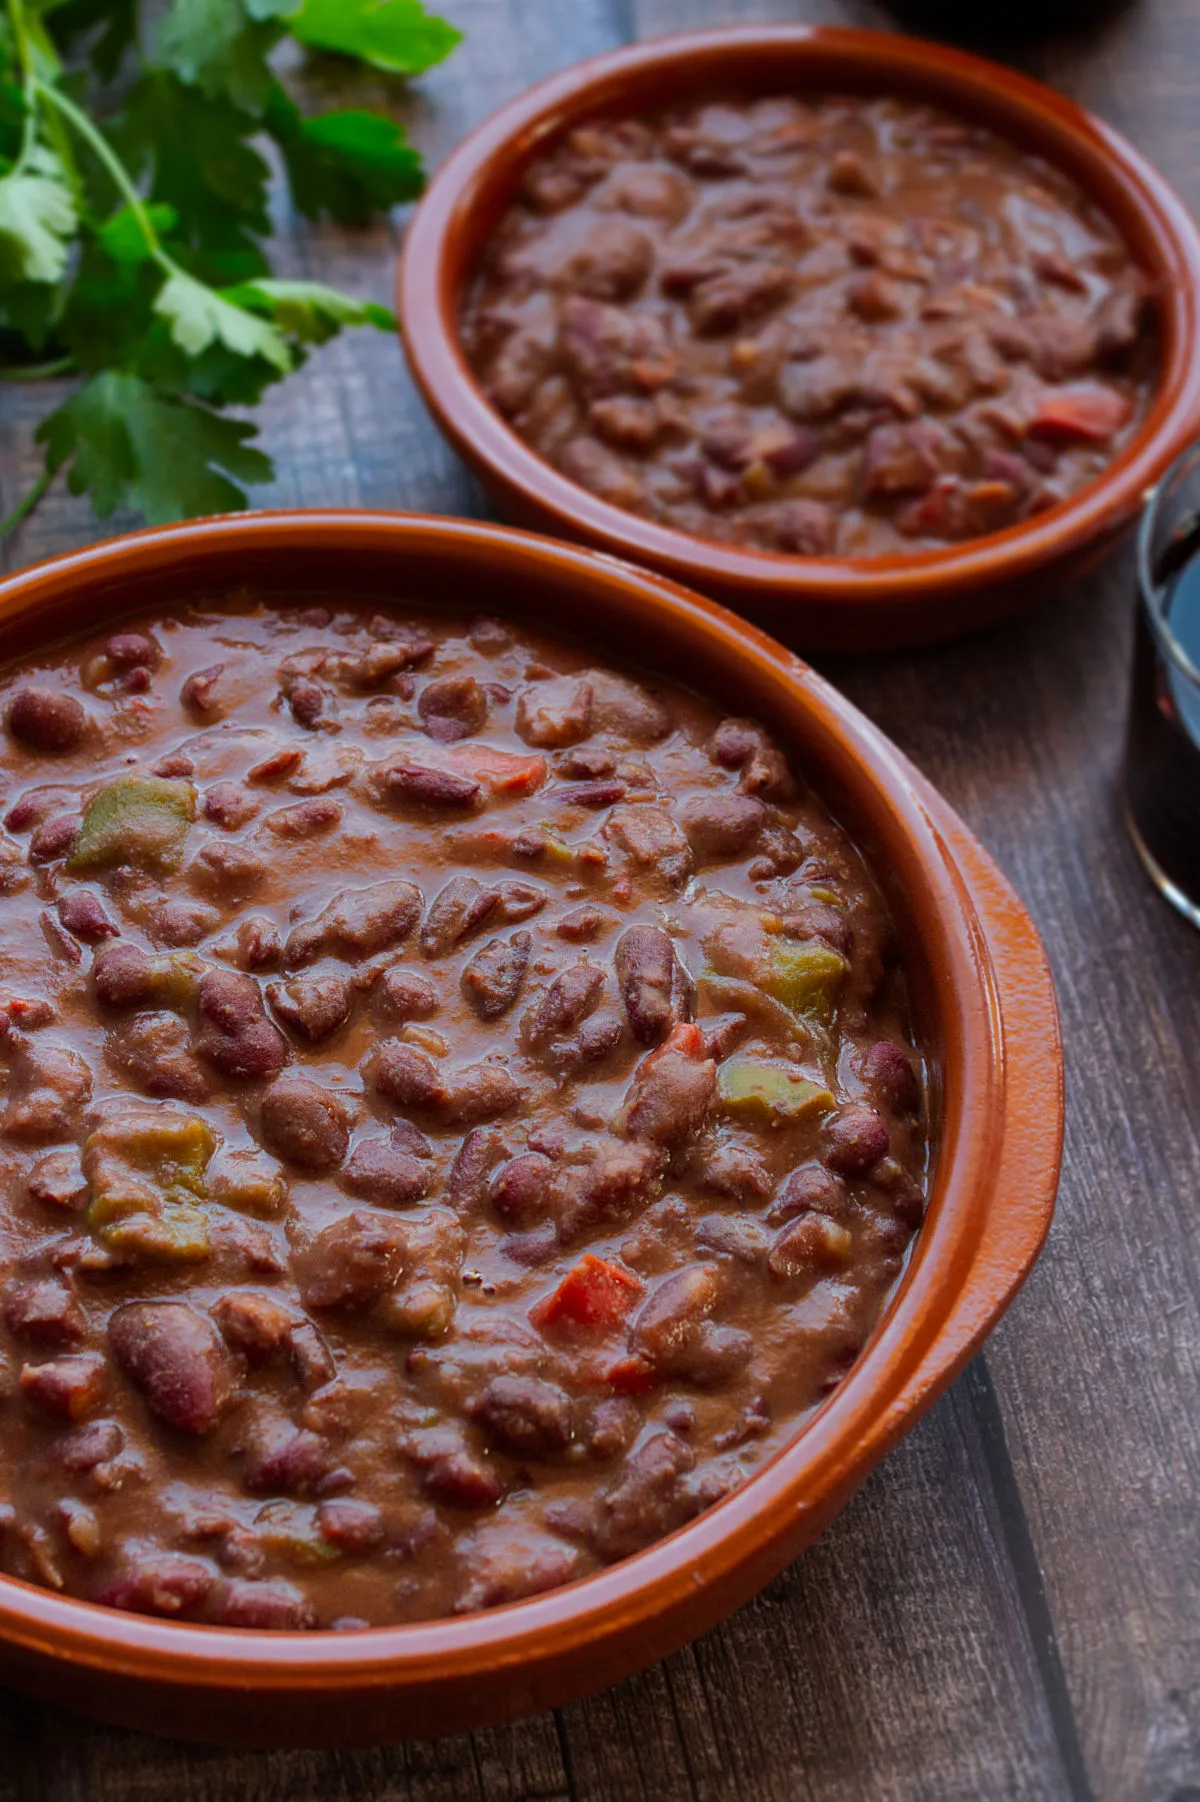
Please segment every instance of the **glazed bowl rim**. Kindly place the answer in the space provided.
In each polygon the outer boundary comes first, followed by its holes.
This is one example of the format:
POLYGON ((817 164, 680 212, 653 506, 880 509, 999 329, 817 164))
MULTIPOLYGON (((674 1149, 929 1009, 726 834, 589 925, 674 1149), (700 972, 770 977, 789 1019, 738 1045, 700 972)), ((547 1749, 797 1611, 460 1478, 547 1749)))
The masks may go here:
POLYGON ((749 597, 886 607, 898 618, 954 591, 1018 581, 1103 539, 1132 521, 1152 483, 1200 428, 1200 230, 1172 186, 1126 138, 1082 106, 1037 81, 975 54, 901 34, 837 25, 752 25, 698 29, 621 46, 551 75, 503 105, 469 134, 437 170, 408 227, 397 270, 397 308, 408 365, 435 419, 456 450, 496 492, 517 498, 526 515, 554 521, 548 528, 657 566, 683 582, 719 582, 726 597, 740 586, 749 597), (1127 211, 1138 216, 1142 244, 1131 247, 1139 261, 1149 252, 1159 290, 1160 360, 1151 403, 1135 434, 1099 476, 1051 509, 1004 530, 949 546, 870 558, 796 556, 736 546, 650 521, 602 500, 563 475, 520 438, 486 398, 464 355, 458 327, 460 307, 485 232, 476 232, 476 214, 498 183, 511 193, 510 175, 573 123, 606 110, 603 98, 627 81, 674 75, 666 84, 680 90, 702 86, 736 85, 738 65, 773 51, 793 61, 853 65, 862 80, 898 76, 898 91, 944 101, 950 110, 973 94, 1000 133, 1008 121, 1015 143, 1038 139, 1038 153, 1079 180, 1129 245, 1132 236, 1095 189, 1120 190, 1127 211))
POLYGON ((865 1470, 913 1420, 912 1384, 940 1338, 977 1342, 1028 1268, 990 1272, 971 1289, 999 1147, 1004 1103, 1004 1037, 991 958, 973 903, 922 792, 925 785, 878 730, 809 667, 746 621, 661 576, 601 553, 493 524, 420 515, 325 510, 250 514, 150 529, 57 557, 0 582, 0 642, 14 623, 27 628, 46 605, 66 607, 75 590, 111 592, 115 583, 183 583, 190 594, 204 591, 204 570, 235 551, 283 557, 309 551, 374 556, 428 551, 467 566, 473 556, 517 574, 531 570, 667 619, 671 637, 719 651, 741 687, 768 680, 812 735, 847 751, 866 815, 889 821, 931 928, 921 951, 936 976, 948 1089, 930 1218, 884 1314, 850 1372, 806 1424, 734 1492, 688 1525, 626 1560, 540 1596, 462 1617, 345 1632, 273 1632, 163 1621, 56 1594, 13 1577, 0 1576, 0 1639, 76 1665, 163 1682, 221 1689, 389 1688, 488 1671, 604 1638, 672 1607, 694 1585, 717 1581, 766 1551, 806 1509, 815 1515, 855 1461, 865 1470))

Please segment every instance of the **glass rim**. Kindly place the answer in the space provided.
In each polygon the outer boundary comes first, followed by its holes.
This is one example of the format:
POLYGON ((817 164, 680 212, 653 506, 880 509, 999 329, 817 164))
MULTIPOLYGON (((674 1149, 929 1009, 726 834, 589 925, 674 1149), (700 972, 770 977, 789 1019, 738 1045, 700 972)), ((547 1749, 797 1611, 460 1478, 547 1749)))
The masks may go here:
POLYGON ((1200 667, 1180 642, 1171 627, 1165 612, 1166 587, 1155 575, 1153 537, 1169 494, 1181 477, 1200 470, 1200 440, 1196 440, 1180 454, 1147 493, 1137 536, 1137 572, 1139 595, 1162 653, 1191 685, 1200 689, 1200 667))

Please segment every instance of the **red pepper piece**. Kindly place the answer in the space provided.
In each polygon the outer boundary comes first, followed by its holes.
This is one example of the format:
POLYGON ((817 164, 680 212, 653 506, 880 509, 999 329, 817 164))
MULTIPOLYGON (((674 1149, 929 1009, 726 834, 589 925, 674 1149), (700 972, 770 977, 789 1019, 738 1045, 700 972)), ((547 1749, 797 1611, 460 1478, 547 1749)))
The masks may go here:
POLYGON ((1132 412, 1132 404, 1128 398, 1112 389, 1099 386, 1080 386, 1063 389, 1045 396, 1028 428, 1028 435, 1061 443, 1077 442, 1097 444, 1108 443, 1128 421, 1132 412))
POLYGON ((604 1328, 617 1324, 629 1313, 642 1289, 642 1283, 628 1271, 589 1252, 571 1269, 552 1293, 538 1301, 530 1311, 530 1318, 539 1329, 569 1324, 604 1328))

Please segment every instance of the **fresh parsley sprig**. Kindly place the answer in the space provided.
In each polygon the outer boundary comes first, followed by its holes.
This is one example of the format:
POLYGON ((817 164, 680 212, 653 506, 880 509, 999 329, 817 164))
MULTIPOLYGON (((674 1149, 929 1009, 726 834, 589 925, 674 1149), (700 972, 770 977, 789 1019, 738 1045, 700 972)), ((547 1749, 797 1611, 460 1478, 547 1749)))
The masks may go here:
POLYGON ((391 77, 413 77, 450 54, 459 34, 416 0, 175 0, 151 20, 136 0, 0 0, 0 382, 76 376, 74 390, 36 429, 46 462, 37 482, 0 526, 0 538, 26 517, 61 470, 72 493, 87 494, 100 518, 126 505, 155 522, 245 506, 244 484, 270 479, 272 462, 252 441, 257 428, 223 409, 253 406, 267 387, 300 367, 310 349, 351 325, 395 329, 390 311, 318 283, 278 280, 270 272, 267 144, 274 142, 296 208, 307 217, 355 226, 420 193, 423 167, 400 126, 382 112, 353 107, 311 114, 303 111, 278 75, 276 52, 287 39, 311 55, 349 59, 391 77))

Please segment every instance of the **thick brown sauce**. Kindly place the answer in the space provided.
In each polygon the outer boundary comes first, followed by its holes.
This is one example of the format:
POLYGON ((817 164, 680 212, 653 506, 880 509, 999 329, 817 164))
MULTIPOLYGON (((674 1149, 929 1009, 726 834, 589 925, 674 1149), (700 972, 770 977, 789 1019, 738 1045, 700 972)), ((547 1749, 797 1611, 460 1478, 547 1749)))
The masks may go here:
POLYGON ((342 600, 289 606, 245 595, 143 618, 0 676, 0 939, 0 1568, 71 1593, 184 1619, 285 1627, 392 1623, 487 1606, 570 1580, 649 1543, 721 1497, 789 1436, 845 1372, 871 1331, 922 1211, 926 1152, 918 1061, 907 1045, 903 976, 882 899, 856 852, 757 727, 725 720, 693 695, 605 672, 567 644, 527 631, 342 600), (766 1070, 797 1118, 745 1098, 745 1077, 766 1070))
POLYGON ((713 102, 644 119, 600 120, 577 129, 535 162, 487 248, 462 321, 467 352, 488 396, 530 445, 573 480, 628 511, 692 534, 784 553, 870 557, 981 536, 1030 517, 1080 490, 1108 465, 1142 418, 1155 375, 1148 284, 1112 225, 1066 175, 992 133, 936 109, 893 99, 778 97, 713 102))

